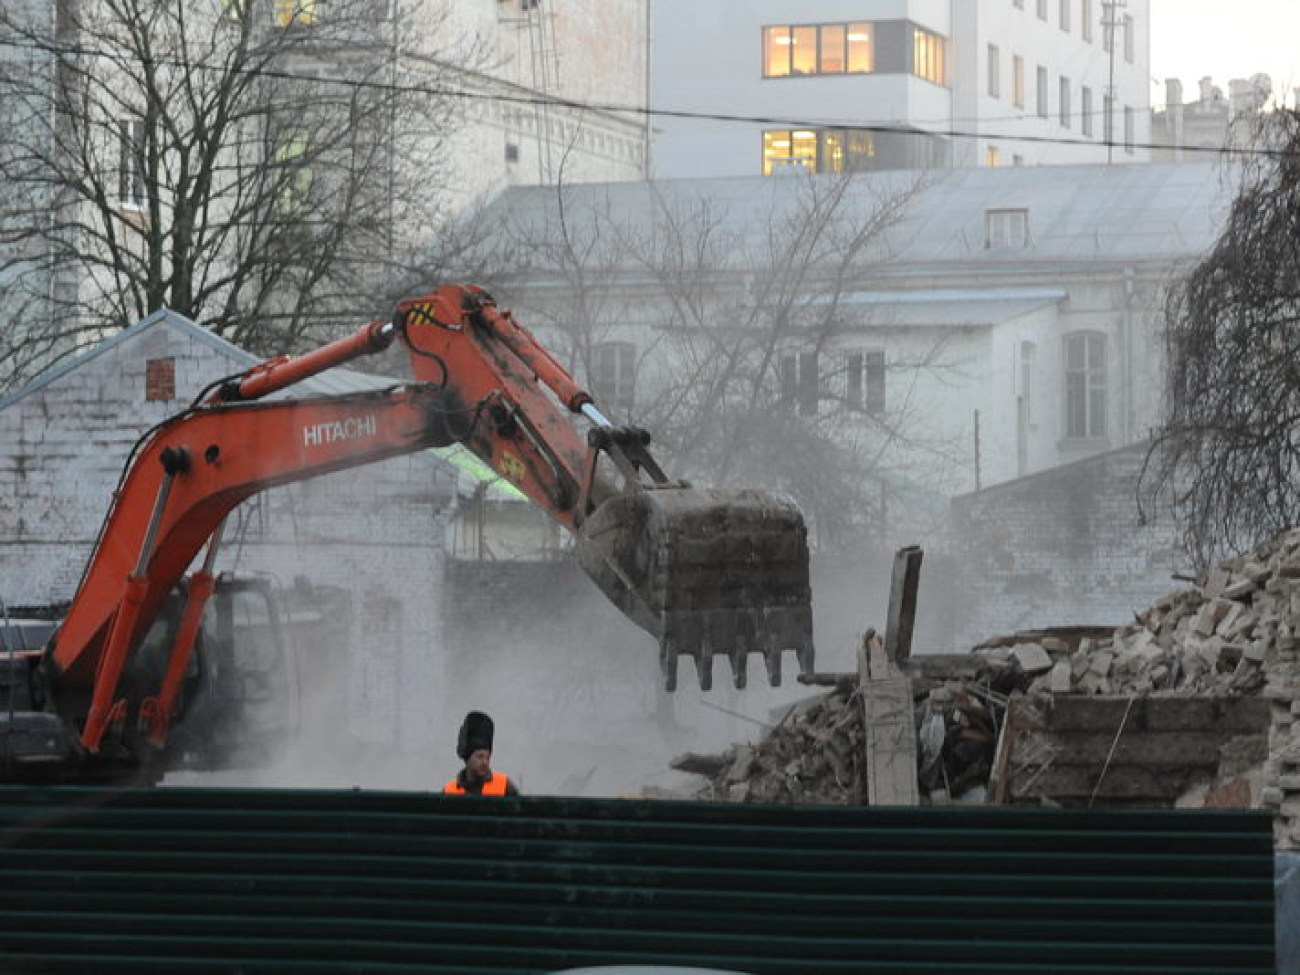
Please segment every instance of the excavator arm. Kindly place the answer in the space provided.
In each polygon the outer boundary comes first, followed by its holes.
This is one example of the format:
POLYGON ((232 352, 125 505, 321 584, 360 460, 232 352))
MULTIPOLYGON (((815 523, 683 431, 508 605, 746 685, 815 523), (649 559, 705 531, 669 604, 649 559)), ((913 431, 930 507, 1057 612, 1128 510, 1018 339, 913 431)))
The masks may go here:
POLYGON ((659 638, 666 682, 674 687, 677 655, 693 656, 707 688, 713 652, 727 653, 743 686, 745 653, 763 652, 773 684, 778 682, 780 651, 794 650, 804 671, 812 665, 806 538, 802 519, 791 501, 756 491, 700 492, 667 478, 647 451, 648 434, 608 423, 591 398, 517 321, 478 287, 446 286, 399 305, 391 322, 370 323, 354 334, 300 357, 272 359, 218 385, 194 406, 160 424, 136 447, 69 612, 44 651, 43 672, 54 705, 92 755, 112 725, 129 720, 145 726, 155 744, 163 742, 205 599, 212 589, 212 564, 225 518, 243 500, 264 489, 435 447, 463 443, 573 535, 579 560, 598 586, 636 622, 659 638), (387 349, 397 339, 406 347, 415 381, 378 392, 294 399, 265 399, 323 370, 387 349), (128 700, 118 687, 125 667, 171 593, 207 546, 208 554, 187 587, 189 601, 160 688, 141 700, 128 700), (586 443, 576 432, 570 415, 583 413, 593 425, 586 443))

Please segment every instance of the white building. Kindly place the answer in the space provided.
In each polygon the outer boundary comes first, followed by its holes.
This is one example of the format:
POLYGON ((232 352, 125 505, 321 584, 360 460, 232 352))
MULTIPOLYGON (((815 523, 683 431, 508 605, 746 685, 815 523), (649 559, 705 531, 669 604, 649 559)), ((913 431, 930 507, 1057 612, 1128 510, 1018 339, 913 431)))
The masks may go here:
MULTIPOLYGON (((773 409, 783 400, 869 449, 880 417, 899 417, 893 439, 878 455, 877 468, 898 484, 924 485, 937 497, 953 496, 1143 441, 1160 417, 1164 359, 1163 299, 1168 283, 1212 246, 1234 191, 1230 173, 1211 163, 952 169, 926 176, 896 172, 852 176, 839 205, 841 213, 868 213, 899 186, 906 187, 900 216, 879 232, 853 264, 798 268, 787 317, 807 323, 830 304, 834 315, 817 320, 815 341, 795 327, 783 332, 771 371, 773 409)), ((677 377, 693 336, 717 323, 741 342, 763 278, 784 272, 770 265, 773 228, 797 226, 805 190, 840 178, 682 180, 572 187, 563 196, 570 263, 549 267, 547 242, 559 229, 557 193, 534 189, 511 190, 493 208, 505 228, 532 246, 533 266, 501 275, 496 289, 592 389, 614 416, 647 422, 665 414, 662 393, 677 377), (709 254, 698 266, 678 263, 671 278, 650 265, 645 254, 675 232, 709 254), (683 304, 702 305, 706 311, 693 325, 680 317, 683 304), (709 241, 701 239, 688 215, 706 212, 709 241)))
POLYGON ((763 0, 742 4, 699 4, 684 0, 653 0, 650 98, 654 110, 651 177, 769 174, 796 166, 818 171, 955 166, 1145 161, 1149 110, 1149 0, 858 0, 763 0))

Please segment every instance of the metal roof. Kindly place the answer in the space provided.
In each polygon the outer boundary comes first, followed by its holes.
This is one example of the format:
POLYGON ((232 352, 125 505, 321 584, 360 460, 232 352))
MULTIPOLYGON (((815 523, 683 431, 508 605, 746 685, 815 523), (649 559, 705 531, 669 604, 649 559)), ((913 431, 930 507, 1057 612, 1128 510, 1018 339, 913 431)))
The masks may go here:
MULTIPOLYGON (((881 200, 910 193, 899 222, 888 233, 888 245, 872 259, 907 263, 1142 262, 1184 259, 1202 253, 1218 236, 1239 183, 1240 171, 1225 162, 1062 165, 863 173, 850 176, 840 210, 865 215, 881 200), (1029 243, 1024 247, 986 247, 986 212, 995 209, 1028 209, 1029 243)), ((474 218, 476 226, 493 228, 488 247, 505 245, 519 274, 528 275, 530 254, 539 273, 549 268, 544 249, 555 244, 561 193, 568 232, 593 245, 586 258, 595 266, 634 268, 635 260, 610 226, 645 235, 655 232, 655 214, 669 210, 680 218, 707 211, 715 240, 759 258, 784 220, 795 217, 810 193, 828 194, 842 176, 800 174, 790 176, 683 179, 507 189, 474 218)))

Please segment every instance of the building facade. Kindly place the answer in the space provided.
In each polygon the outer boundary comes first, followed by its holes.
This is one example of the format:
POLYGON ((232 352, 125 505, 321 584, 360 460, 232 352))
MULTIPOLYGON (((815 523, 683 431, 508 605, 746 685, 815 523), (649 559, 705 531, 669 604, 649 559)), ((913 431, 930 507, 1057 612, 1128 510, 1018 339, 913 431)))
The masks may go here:
POLYGON ((987 0, 953 5, 943 0, 808 0, 768 0, 742 5, 696 5, 683 0, 653 0, 650 100, 653 108, 652 177, 776 174, 798 167, 818 172, 957 166, 1145 161, 1149 118, 1149 12, 1147 0, 987 0))

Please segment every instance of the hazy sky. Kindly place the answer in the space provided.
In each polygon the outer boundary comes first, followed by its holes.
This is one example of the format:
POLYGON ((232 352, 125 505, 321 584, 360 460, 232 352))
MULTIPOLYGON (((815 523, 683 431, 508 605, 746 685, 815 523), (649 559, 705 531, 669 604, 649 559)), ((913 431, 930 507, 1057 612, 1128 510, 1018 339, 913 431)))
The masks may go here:
POLYGON ((1264 72, 1272 77, 1275 98, 1286 92, 1286 105, 1296 104, 1291 90, 1300 86, 1300 0, 1151 0, 1151 74, 1159 84, 1152 89, 1152 105, 1164 104, 1164 79, 1177 78, 1183 82, 1185 100, 1195 100, 1199 79, 1207 75, 1227 94, 1229 80, 1264 72))

